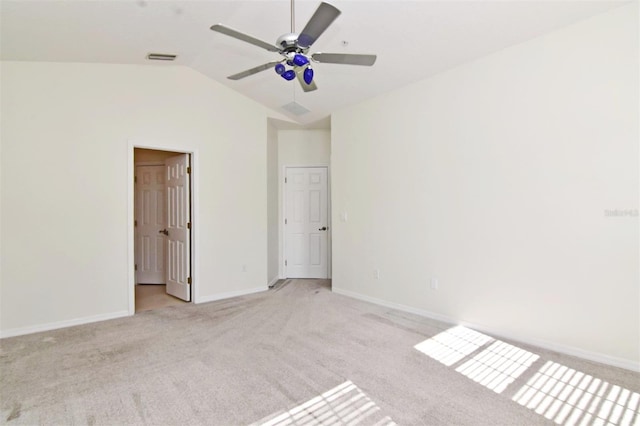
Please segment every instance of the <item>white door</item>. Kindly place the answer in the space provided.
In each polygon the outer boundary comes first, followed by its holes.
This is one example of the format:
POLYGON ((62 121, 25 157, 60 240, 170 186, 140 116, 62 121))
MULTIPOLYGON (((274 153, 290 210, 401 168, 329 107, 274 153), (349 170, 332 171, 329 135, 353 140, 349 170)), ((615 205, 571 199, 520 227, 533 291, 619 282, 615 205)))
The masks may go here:
POLYGON ((287 168, 285 185, 286 189, 285 230, 285 272, 287 278, 328 278, 328 212, 327 169, 323 167, 310 168, 287 168))
POLYGON ((142 284, 165 284, 165 245, 164 236, 160 232, 165 228, 165 166, 159 166, 136 166, 135 220, 136 238, 135 248, 136 276, 136 282, 142 284))
POLYGON ((167 293, 189 302, 191 298, 190 286, 191 282, 190 265, 190 203, 189 160, 188 154, 182 154, 165 160, 167 185, 166 195, 167 207, 167 232, 166 236, 167 244, 166 281, 166 289, 167 293))

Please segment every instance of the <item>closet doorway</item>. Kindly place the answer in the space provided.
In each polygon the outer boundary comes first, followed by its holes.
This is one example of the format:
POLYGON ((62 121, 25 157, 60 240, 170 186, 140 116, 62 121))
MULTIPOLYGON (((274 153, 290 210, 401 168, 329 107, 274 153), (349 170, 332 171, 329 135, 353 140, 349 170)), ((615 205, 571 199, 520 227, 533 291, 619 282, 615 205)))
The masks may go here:
POLYGON ((182 304, 192 300, 191 289, 191 161, 190 154, 177 152, 134 148, 134 202, 135 312, 182 304))

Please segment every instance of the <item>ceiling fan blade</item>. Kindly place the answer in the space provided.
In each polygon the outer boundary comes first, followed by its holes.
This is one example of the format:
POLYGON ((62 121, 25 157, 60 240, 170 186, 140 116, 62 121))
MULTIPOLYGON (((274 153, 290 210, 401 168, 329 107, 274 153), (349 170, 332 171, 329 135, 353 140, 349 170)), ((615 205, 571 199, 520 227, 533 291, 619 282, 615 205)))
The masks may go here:
POLYGON ((275 52, 279 51, 277 47, 271 44, 246 34, 225 26, 221 24, 217 24, 210 27, 211 30, 218 32, 251 44, 269 51, 275 52))
POLYGON ((317 86, 313 80, 312 80, 310 84, 307 84, 304 80, 304 76, 303 76, 305 68, 301 67, 296 70, 296 72, 297 78, 304 92, 310 92, 316 90, 317 90, 317 86))
POLYGON ((362 54, 353 54, 331 53, 316 53, 311 56, 313 60, 322 63, 344 64, 351 65, 372 66, 378 57, 376 55, 362 54))
POLYGON ((322 2, 317 9, 314 14, 301 32, 298 38, 298 45, 303 48, 311 46, 341 13, 341 11, 328 3, 322 2))
POLYGON ((238 80, 252 75, 268 69, 281 62, 282 61, 271 61, 271 62, 255 67, 233 75, 227 77, 228 79, 233 80, 238 80))

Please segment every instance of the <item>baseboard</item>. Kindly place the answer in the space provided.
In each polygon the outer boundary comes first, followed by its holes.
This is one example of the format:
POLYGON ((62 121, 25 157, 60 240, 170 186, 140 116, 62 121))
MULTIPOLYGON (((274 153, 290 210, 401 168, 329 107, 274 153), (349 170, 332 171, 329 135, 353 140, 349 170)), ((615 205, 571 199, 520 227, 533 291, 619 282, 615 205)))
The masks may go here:
POLYGON ((455 324, 459 324, 454 318, 424 310, 375 298, 351 291, 333 287, 332 291, 339 294, 378 305, 414 314, 448 323, 455 324))
POLYGON ((202 296, 193 302, 199 304, 236 297, 252 294, 268 290, 268 286, 264 287, 258 287, 246 290, 236 291, 229 292, 216 294, 207 296, 202 296))
POLYGON ((127 311, 122 311, 106 314, 97 315, 50 323, 18 328, 11 329, 0 331, 0 338, 5 338, 36 333, 69 327, 97 322, 130 316, 128 309, 127 311))
POLYGON ((640 372, 640 362, 636 362, 595 352, 588 351, 570 346, 563 345, 543 340, 533 339, 477 324, 467 322, 457 319, 428 311, 375 298, 358 293, 334 287, 332 291, 339 294, 378 305, 406 312, 456 325, 462 325, 469 328, 498 337, 529 345, 536 346, 545 349, 599 363, 621 368, 636 372, 640 372))
POLYGON ((472 329, 506 339, 538 347, 560 353, 595 362, 636 372, 640 372, 640 362, 636 362, 596 352, 589 351, 574 347, 538 339, 524 337, 477 324, 468 323, 460 320, 459 324, 472 329))
POLYGON ((280 280, 280 278, 276 276, 276 277, 271 280, 268 284, 267 286, 270 288, 271 286, 276 285, 274 284, 280 280))

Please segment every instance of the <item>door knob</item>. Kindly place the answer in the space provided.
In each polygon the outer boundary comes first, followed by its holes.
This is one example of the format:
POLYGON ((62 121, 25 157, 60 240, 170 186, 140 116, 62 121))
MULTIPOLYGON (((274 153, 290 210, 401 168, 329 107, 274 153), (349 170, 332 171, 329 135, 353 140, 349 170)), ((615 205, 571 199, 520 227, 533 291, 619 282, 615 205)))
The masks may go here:
POLYGON ((167 229, 163 229, 158 232, 167 236, 169 235, 169 233, 167 229))
POLYGON ((324 227, 317 229, 320 231, 326 231, 328 229, 325 225, 324 227))

